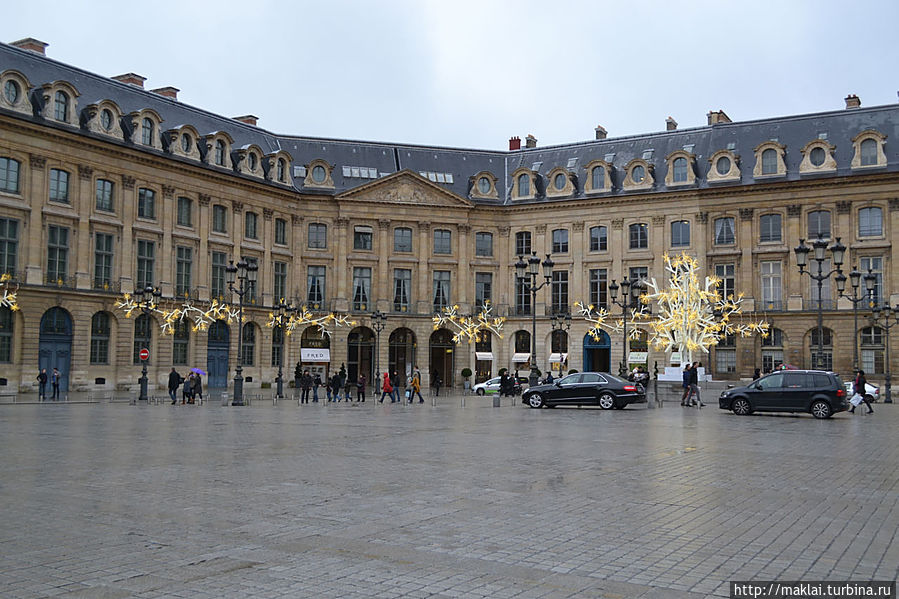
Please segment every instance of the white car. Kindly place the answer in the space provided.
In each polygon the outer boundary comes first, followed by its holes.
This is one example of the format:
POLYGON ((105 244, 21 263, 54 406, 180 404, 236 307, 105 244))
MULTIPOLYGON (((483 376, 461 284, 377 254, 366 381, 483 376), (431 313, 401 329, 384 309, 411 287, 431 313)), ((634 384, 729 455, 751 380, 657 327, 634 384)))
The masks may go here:
POLYGON ((487 394, 494 394, 499 393, 501 377, 495 377, 481 383, 476 384, 471 390, 479 396, 483 396, 487 394))
MULTIPOLYGON (((877 402, 880 398, 879 391, 879 387, 866 382, 865 395, 869 397, 869 401, 877 402)), ((854 381, 844 381, 844 385, 847 393, 847 397, 851 398, 854 394, 854 381)))

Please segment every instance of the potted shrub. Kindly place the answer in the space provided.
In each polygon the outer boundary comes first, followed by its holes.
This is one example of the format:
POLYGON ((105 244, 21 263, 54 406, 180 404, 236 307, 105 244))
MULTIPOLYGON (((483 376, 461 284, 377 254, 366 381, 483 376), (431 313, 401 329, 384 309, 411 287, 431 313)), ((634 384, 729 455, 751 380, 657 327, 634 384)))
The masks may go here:
POLYGON ((463 384, 465 391, 469 391, 471 387, 470 378, 472 374, 471 368, 466 367, 462 369, 461 374, 464 380, 463 384))

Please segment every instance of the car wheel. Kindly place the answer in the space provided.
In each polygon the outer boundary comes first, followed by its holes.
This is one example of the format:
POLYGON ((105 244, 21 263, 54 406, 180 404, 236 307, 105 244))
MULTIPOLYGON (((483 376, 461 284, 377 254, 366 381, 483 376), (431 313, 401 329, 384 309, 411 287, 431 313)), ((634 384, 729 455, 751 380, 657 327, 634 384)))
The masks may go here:
POLYGON ((543 398, 540 393, 535 393, 528 398, 528 405, 532 408, 542 408, 545 404, 543 398))
POLYGON ((827 419, 832 415, 832 411, 830 406, 826 401, 820 400, 813 403, 810 410, 813 416, 818 419, 827 419))
POLYGON ((601 408, 605 410, 612 409, 616 404, 615 397, 611 393, 605 392, 599 396, 598 404, 601 408))
POLYGON ((751 413, 752 409, 750 403, 745 399, 735 399, 732 405, 732 411, 737 415, 747 415, 751 413))
POLYGON ((478 390, 477 388, 476 394, 479 396, 483 396, 485 395, 485 391, 483 388, 479 388, 478 390))

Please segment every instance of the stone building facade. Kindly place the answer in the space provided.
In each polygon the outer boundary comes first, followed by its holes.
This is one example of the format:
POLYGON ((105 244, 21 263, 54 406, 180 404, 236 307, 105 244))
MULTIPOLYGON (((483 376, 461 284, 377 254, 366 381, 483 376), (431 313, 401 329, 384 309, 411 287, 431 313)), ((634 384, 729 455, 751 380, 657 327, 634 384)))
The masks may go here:
MULTIPOLYGON (((877 302, 899 302, 893 234, 899 225, 899 151, 895 146, 899 105, 863 108, 853 95, 839 111, 733 123, 723 111, 708 112, 708 126, 680 130, 670 117, 663 132, 612 139, 598 126, 593 140, 540 149, 534 137, 512 138, 507 152, 300 137, 266 132, 251 115, 228 119, 178 102, 176 88, 143 89, 144 77, 131 73, 109 79, 47 58, 44 44, 31 38, 0 46, 0 268, 14 276, 21 311, 0 313, 0 385, 22 390, 33 389, 38 367, 58 365, 65 375, 64 388, 86 390, 130 387, 139 377, 138 348, 149 347, 151 383, 163 386, 170 368, 209 370, 212 384, 227 384, 240 354, 249 389, 273 382, 281 358, 288 379, 298 361, 325 374, 345 363, 352 376, 419 365, 426 376, 439 372, 446 384, 460 385, 462 368, 471 368, 481 380, 505 368, 525 370, 531 343, 531 310, 537 315, 536 351, 539 368, 616 370, 624 345, 618 334, 596 342, 586 337, 587 323, 574 317, 568 330, 553 333, 551 315, 572 310, 575 301, 608 305, 610 281, 664 276, 662 255, 684 251, 698 258, 707 273, 722 278, 726 292, 743 293, 752 318, 768 320, 776 330, 771 337, 727 340, 706 358, 714 377, 736 379, 782 362, 809 367, 817 342, 817 286, 798 271, 792 249, 802 239, 839 237, 848 248, 845 268, 873 272, 877 302), (228 299, 224 266, 243 257, 258 263, 258 288, 246 304, 244 347, 238 348, 237 323, 219 323, 208 332, 181 328, 174 336, 161 336, 158 318, 127 319, 113 306, 120 295, 146 285, 158 286, 166 301, 228 299), (309 329, 283 340, 265 323, 281 297, 313 310, 352 313, 358 327, 334 330, 328 339, 309 329), (461 313, 475 313, 486 298, 506 321, 503 337, 489 336, 475 344, 452 343, 452 330, 433 330, 432 315, 443 305, 459 305, 461 313), (532 252, 554 261, 552 280, 533 301, 514 281, 514 264, 532 252), (373 331, 370 314, 377 310, 387 315, 383 332, 373 331)), ((825 363, 848 375, 854 361, 852 304, 838 295, 832 278, 823 287, 825 363)), ((886 371, 886 335, 866 323, 867 307, 861 306, 858 361, 875 381, 886 371)), ((630 350, 647 352, 648 366, 667 366, 671 357, 635 341, 630 350)))

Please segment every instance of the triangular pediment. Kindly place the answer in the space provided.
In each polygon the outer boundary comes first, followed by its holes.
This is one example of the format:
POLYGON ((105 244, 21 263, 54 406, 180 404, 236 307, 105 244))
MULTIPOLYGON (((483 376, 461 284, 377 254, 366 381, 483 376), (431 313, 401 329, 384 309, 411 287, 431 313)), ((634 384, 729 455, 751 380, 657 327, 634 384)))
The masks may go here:
POLYGON ((437 207, 472 208, 473 204, 466 200, 410 170, 404 170, 344 192, 336 196, 337 201, 346 200, 383 204, 437 207))

